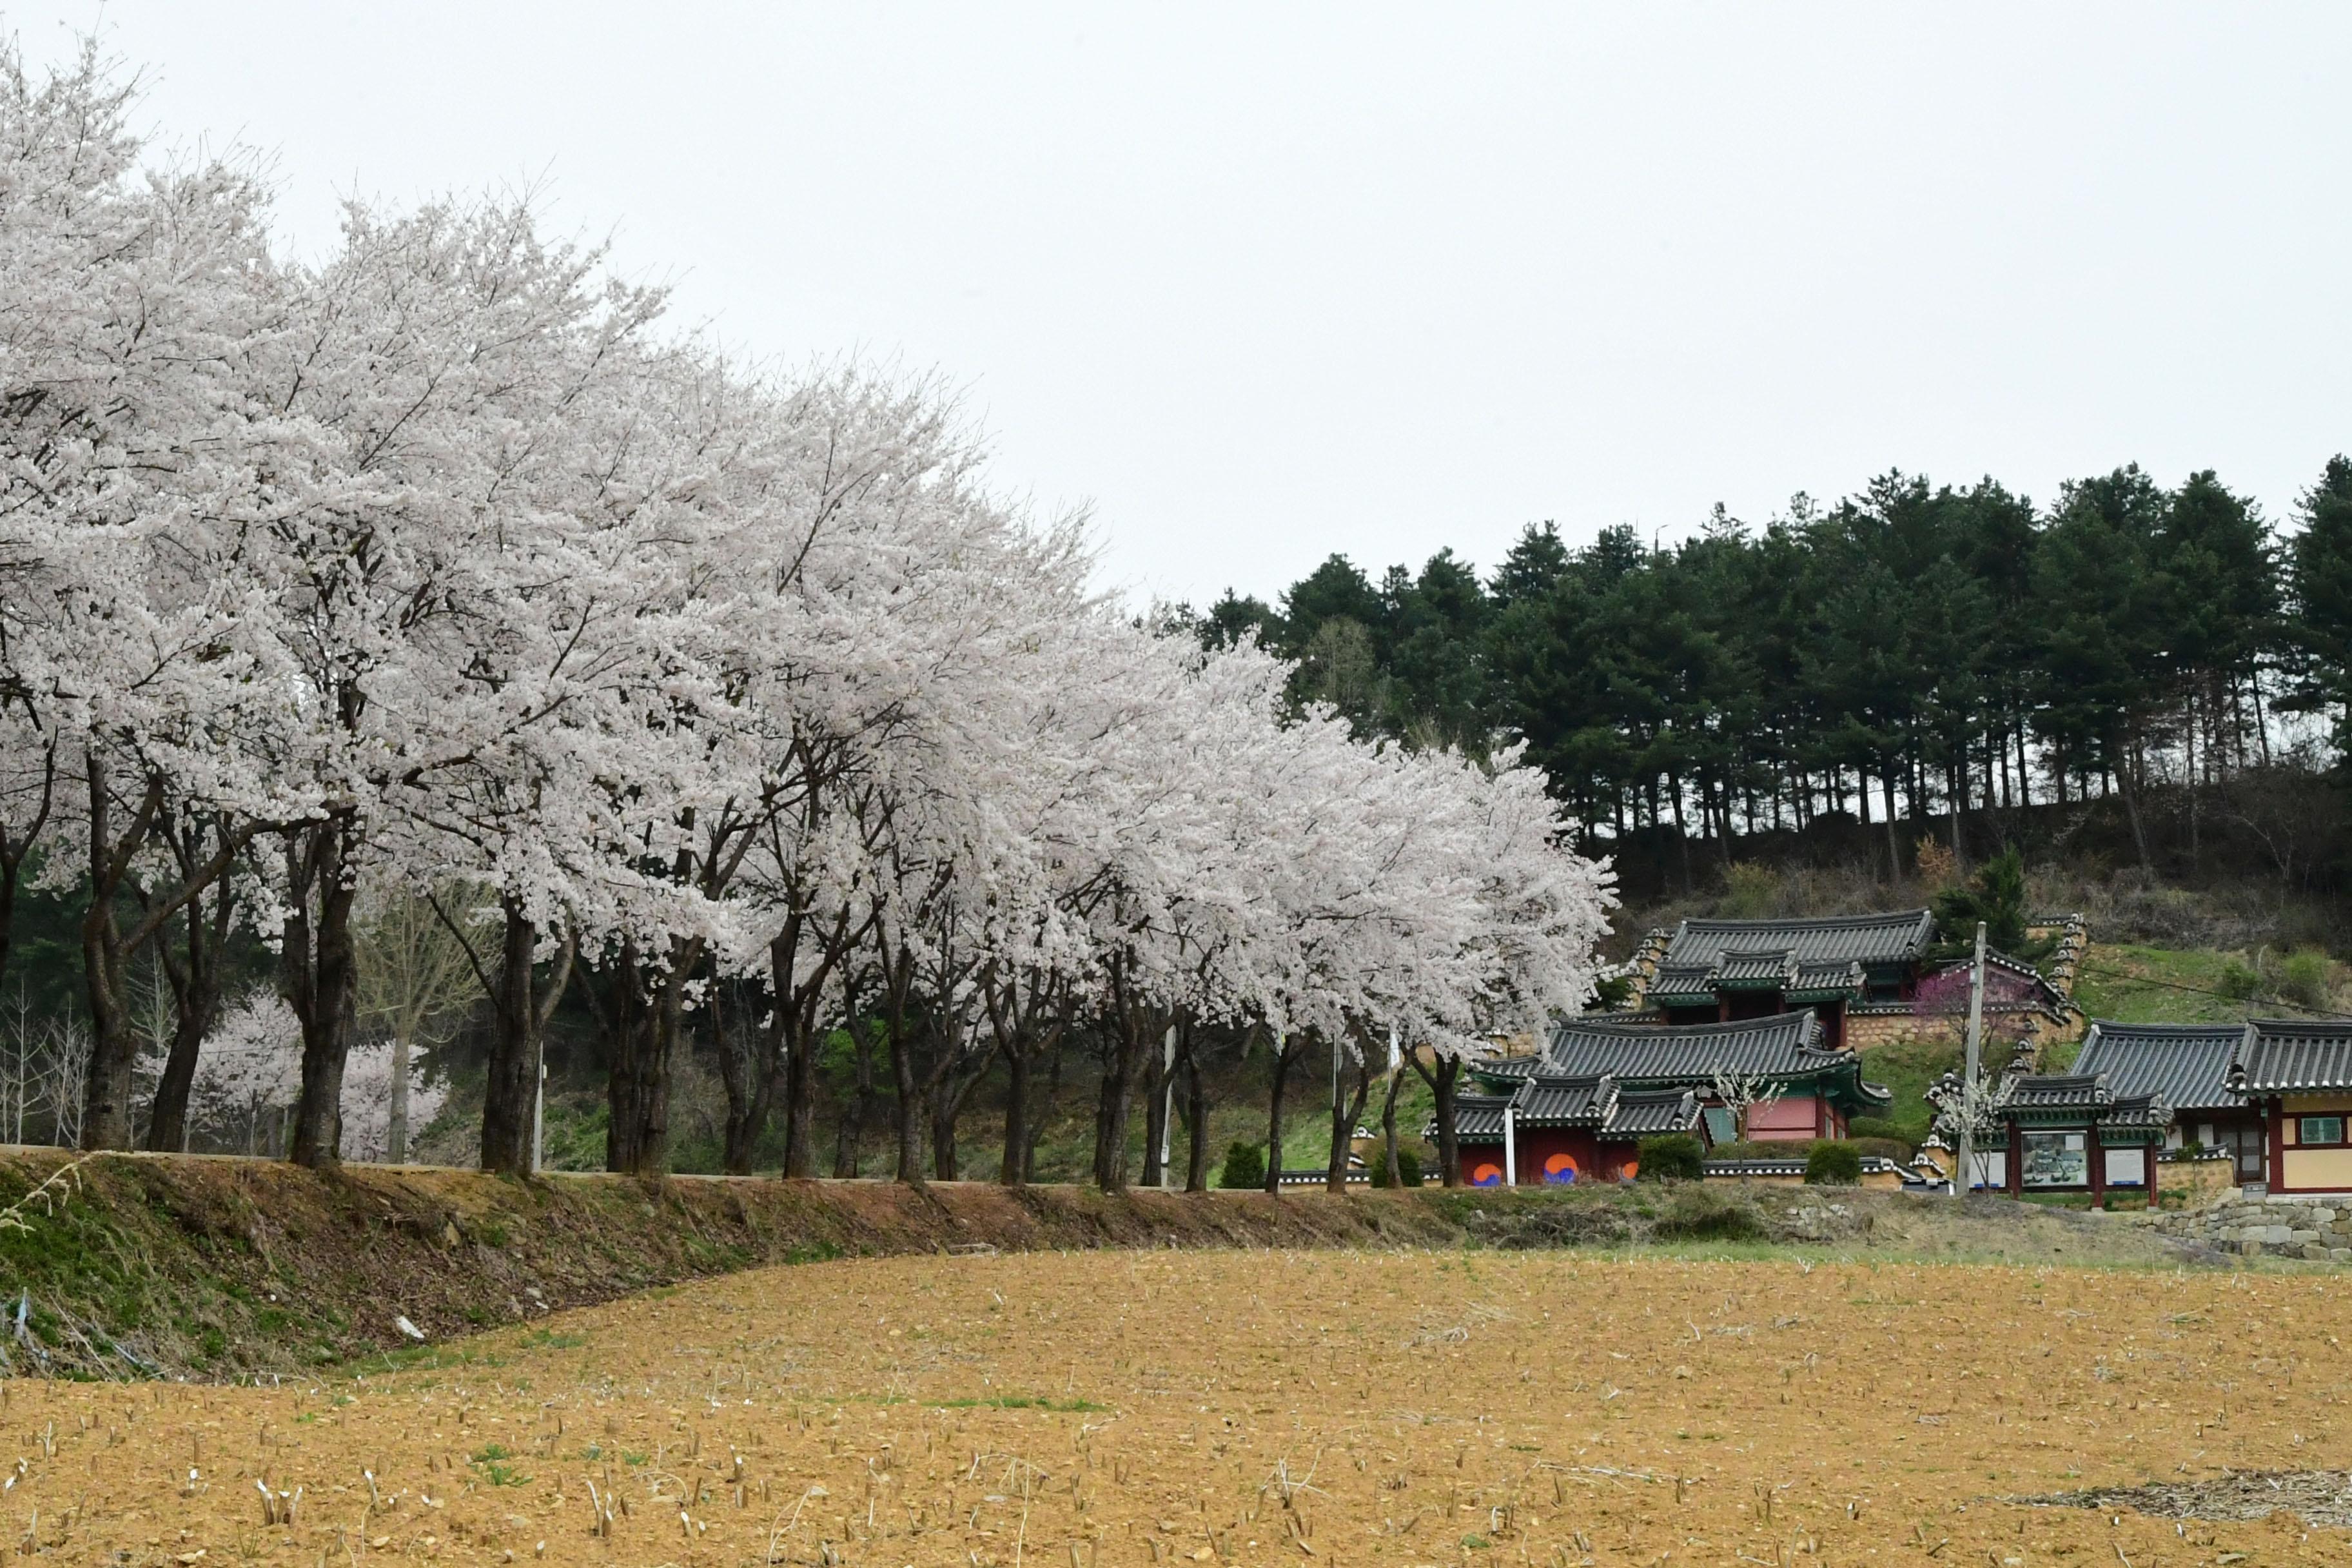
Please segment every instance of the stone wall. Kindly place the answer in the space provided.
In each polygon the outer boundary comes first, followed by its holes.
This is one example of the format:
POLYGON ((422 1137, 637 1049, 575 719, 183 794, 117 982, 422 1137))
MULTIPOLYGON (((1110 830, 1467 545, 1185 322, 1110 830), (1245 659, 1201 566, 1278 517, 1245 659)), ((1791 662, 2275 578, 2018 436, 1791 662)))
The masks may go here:
POLYGON ((2051 957, 2039 966, 2044 977, 2061 995, 2072 999, 2080 962, 2088 944, 2086 921, 2080 912, 2036 918, 2028 927, 2028 936, 2036 941, 2056 938, 2057 945, 2051 957))
POLYGON ((2162 1192, 2181 1194, 2189 1210, 2198 1210, 2228 1197, 2234 1198, 2238 1189, 2234 1156, 2186 1158, 2177 1155, 2158 1161, 2159 1184, 2162 1192))
MULTIPOLYGON (((1874 1047, 1909 1041, 1930 1041, 1958 1045, 1965 1042, 1966 1014, 1920 1014, 1905 1007, 1882 1004, 1865 1010, 1849 1007, 1844 1025, 1844 1044, 1864 1053, 1874 1047)), ((1996 1067, 2005 1064, 2014 1041, 2027 1035, 2030 1021, 2032 1037, 2041 1046, 2080 1039, 2088 1021, 2077 1011, 2062 1016, 2042 1007, 2007 1009, 1988 1008, 1983 1015, 1983 1047, 1987 1062, 1996 1067)))
POLYGON ((2352 1262, 2352 1195, 2313 1198, 2276 1195, 2261 1198, 2231 1198, 2203 1209, 2163 1215, 2158 1223, 2164 1233, 2206 1243, 2222 1250, 2246 1256, 2265 1255, 2342 1263, 2352 1262))

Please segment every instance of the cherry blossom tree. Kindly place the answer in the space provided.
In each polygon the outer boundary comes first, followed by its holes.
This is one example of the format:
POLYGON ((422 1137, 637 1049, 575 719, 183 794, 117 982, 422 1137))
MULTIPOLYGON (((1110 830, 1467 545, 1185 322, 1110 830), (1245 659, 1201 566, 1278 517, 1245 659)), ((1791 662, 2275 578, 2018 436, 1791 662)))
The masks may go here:
MULTIPOLYGON (((1040 521, 989 491, 980 439, 937 384, 838 363, 779 374, 665 329, 662 294, 613 279, 600 252, 549 237, 525 200, 349 206, 339 247, 313 266, 273 255, 258 183, 234 159, 145 167, 128 92, 93 52, 43 83, 0 58, 0 964, 20 868, 81 888, 91 1040, 80 1137, 93 1148, 128 1144, 138 1072, 126 986, 151 949, 176 1008, 150 1121, 158 1146, 175 1146, 229 1094, 259 1108, 289 1017, 299 1038, 289 1154, 308 1164, 403 1144, 415 1062, 359 1047, 366 910, 425 910, 492 1016, 480 1163, 525 1172, 544 1030, 577 968, 604 1008, 612 1168, 650 1175, 667 1167, 673 1066, 713 984, 765 991, 762 1016, 725 1046, 727 1168, 743 1172, 780 1106, 789 1173, 810 1173, 815 1052, 829 1028, 879 1016, 897 1088, 900 1176, 956 1173, 956 1121, 973 1085, 1003 1060, 1009 1090, 1001 1179, 1027 1177, 1033 1063, 1075 1036, 1099 1052, 1094 1179, 1124 1186, 1135 1096, 1161 1097, 1207 1030, 1353 1060, 1394 1036, 1438 1076, 1441 1124, 1459 1063, 1585 999, 1612 898, 1607 869, 1572 855, 1540 775, 1502 743, 1479 757, 1357 742, 1332 710, 1287 703, 1287 668, 1251 642, 1216 653, 1098 592, 1082 517, 1040 521), (219 953, 242 921, 278 943, 283 1007, 223 1004, 219 953)), ((1357 1107, 1334 1105, 1332 1182, 1357 1107)), ((1202 1109, 1194 1096, 1192 1179, 1204 1175, 1202 1109)), ((1277 1180, 1286 1071, 1268 1110, 1277 1180)))

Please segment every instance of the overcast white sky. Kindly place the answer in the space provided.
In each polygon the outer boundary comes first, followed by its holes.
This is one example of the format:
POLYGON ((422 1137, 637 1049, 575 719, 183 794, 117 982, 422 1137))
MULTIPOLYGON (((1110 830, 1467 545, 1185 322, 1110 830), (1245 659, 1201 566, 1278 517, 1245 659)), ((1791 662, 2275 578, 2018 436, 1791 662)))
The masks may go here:
POLYGON ((168 140, 247 142, 273 155, 284 231, 313 254, 331 245, 341 194, 407 200, 452 189, 541 182, 559 226, 614 238, 628 270, 676 281, 679 312, 750 353, 794 360, 851 349, 950 377, 992 435, 999 482, 1045 507, 1091 501, 1116 586, 1204 601, 1228 584, 1269 595, 1336 550, 1375 570, 1448 545, 1489 566, 1526 521, 1554 518, 1572 541, 1620 521, 1679 537, 1717 500, 1759 521, 1798 489, 1835 497, 1891 466, 1960 481, 1990 472, 2044 500, 2061 479, 2137 459, 2167 482, 2210 466, 2282 518, 2329 455, 2352 444, 2352 5, 1466 6, 546 4, 0 1, 0 16, 37 61, 58 58, 89 26, 151 77, 148 115, 168 140))

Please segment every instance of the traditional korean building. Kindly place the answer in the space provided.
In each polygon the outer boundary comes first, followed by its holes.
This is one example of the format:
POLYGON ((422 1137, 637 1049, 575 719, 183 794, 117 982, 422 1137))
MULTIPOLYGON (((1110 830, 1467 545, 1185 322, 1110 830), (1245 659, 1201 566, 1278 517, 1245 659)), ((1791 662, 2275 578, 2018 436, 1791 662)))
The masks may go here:
POLYGON ((2267 1190, 2273 1194, 2352 1194, 2352 1021, 2253 1020, 2245 1025, 2227 1083, 2260 1118, 2266 1137, 2267 1190))
POLYGON ((2006 1145, 1979 1154, 1979 1184, 2005 1188, 2009 1193, 2089 1193, 2095 1206, 2104 1206, 2118 1195, 2156 1207, 2156 1152, 2163 1144, 2172 1120, 2172 1109, 2155 1094, 2117 1095, 2101 1075, 2017 1074, 2002 1082, 1999 1114, 2007 1131, 2006 1145))
MULTIPOLYGON (((1853 916, 1774 920, 1687 919, 1673 931, 1653 931, 1633 964, 1638 991, 1630 1011, 1664 1024, 1733 1021, 1810 1007, 1821 1020, 1824 1045, 1862 1048, 1906 1037, 1958 1037, 1969 1008, 1969 962, 1929 959, 1937 931, 1931 910, 1921 909, 1853 916)), ((2038 928, 2058 944, 2051 977, 2018 959, 1990 954, 1983 1011, 1990 1030, 2006 1037, 2027 1033, 2045 1040, 2074 1037, 2083 1022, 2067 989, 2084 937, 2078 918, 2064 916, 2038 928)))
POLYGON ((1542 1054, 1472 1063, 1480 1091, 1456 1099, 1456 1125, 1465 1177, 1475 1184, 1537 1184, 1629 1177, 1636 1172, 1639 1140, 1666 1132, 1691 1132, 1709 1145, 1732 1140, 1732 1114, 1718 1092, 1718 1079, 1734 1079, 1759 1092, 1747 1113, 1750 1141, 1803 1142, 1843 1136, 1852 1115, 1882 1113, 1892 1103, 1888 1090, 1863 1080, 1858 1057, 1822 1044, 1821 1019, 1809 1009, 1772 1016, 1696 1025, 1663 1026, 1641 1021, 1574 1019, 1557 1025, 1542 1054))
POLYGON ((2003 1080, 1996 1111, 2007 1136, 1979 1156, 1977 1184, 2016 1192, 2087 1192, 2099 1203, 2120 1190, 2146 1196, 2157 1150, 2191 1143, 2231 1152, 2235 1183, 2278 1194, 2352 1194, 2352 1023, 2258 1019, 2241 1024, 2142 1025, 2095 1021, 2073 1071, 2065 1076, 2021 1074, 2003 1080))
POLYGON ((2097 1079, 2116 1098, 2151 1096, 2171 1109, 2173 1120, 2165 1142, 2173 1150, 2189 1143, 2231 1152, 2236 1183, 2253 1185, 2266 1180, 2267 1130, 2263 1113, 2230 1085, 2231 1071, 2247 1035, 2244 1024, 2130 1024, 2094 1019, 2072 1069, 2074 1075, 2097 1079))
POLYGON ((1455 1105, 1464 1180, 1473 1185, 1523 1184, 1571 1184, 1580 1181, 1629 1179, 1638 1169, 1637 1150, 1641 1139, 1667 1133, 1706 1134, 1697 1094, 1687 1089, 1633 1089, 1606 1075, 1582 1078, 1528 1077, 1506 1092, 1459 1096, 1455 1105))
POLYGON ((1685 920, 1664 943, 1648 974, 1639 1005, 1666 1023, 1681 1025, 1767 1017, 1801 1008, 1813 1010, 1824 1043, 1833 1048, 1843 1044, 1847 1009, 1856 1003, 1908 1001, 1936 931, 1932 913, 1925 909, 1881 914, 1797 920, 1685 920))

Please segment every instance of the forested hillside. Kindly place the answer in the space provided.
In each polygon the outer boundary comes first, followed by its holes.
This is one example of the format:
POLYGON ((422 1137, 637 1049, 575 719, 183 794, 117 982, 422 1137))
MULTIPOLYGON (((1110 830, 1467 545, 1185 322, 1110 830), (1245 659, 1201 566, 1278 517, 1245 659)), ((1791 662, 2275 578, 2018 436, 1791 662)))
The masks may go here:
POLYGON ((1220 647, 1253 631, 1297 664, 1293 696, 1332 703, 1362 731, 1475 747, 1500 734, 1523 735, 1593 847, 1616 854, 1630 893, 1687 892, 1707 880, 1702 863, 1756 854, 1801 830, 1816 858, 1864 860, 1892 875, 1931 832, 1965 858, 2013 837, 2104 854, 2165 879, 2265 873, 2302 891, 2335 890, 2345 879, 2344 795, 2321 782, 2340 759, 2352 679, 2352 459, 2329 459, 2281 528, 2210 471, 2168 489, 2136 466, 2067 484, 2044 506, 1990 479, 1958 488, 1893 471, 1833 506, 1800 496, 1761 527, 1717 512, 1688 540, 1662 546, 1621 525, 1572 550, 1549 523, 1533 527, 1486 574, 1448 550, 1377 578, 1339 554, 1269 599, 1231 591, 1195 620, 1203 641, 1220 647))

